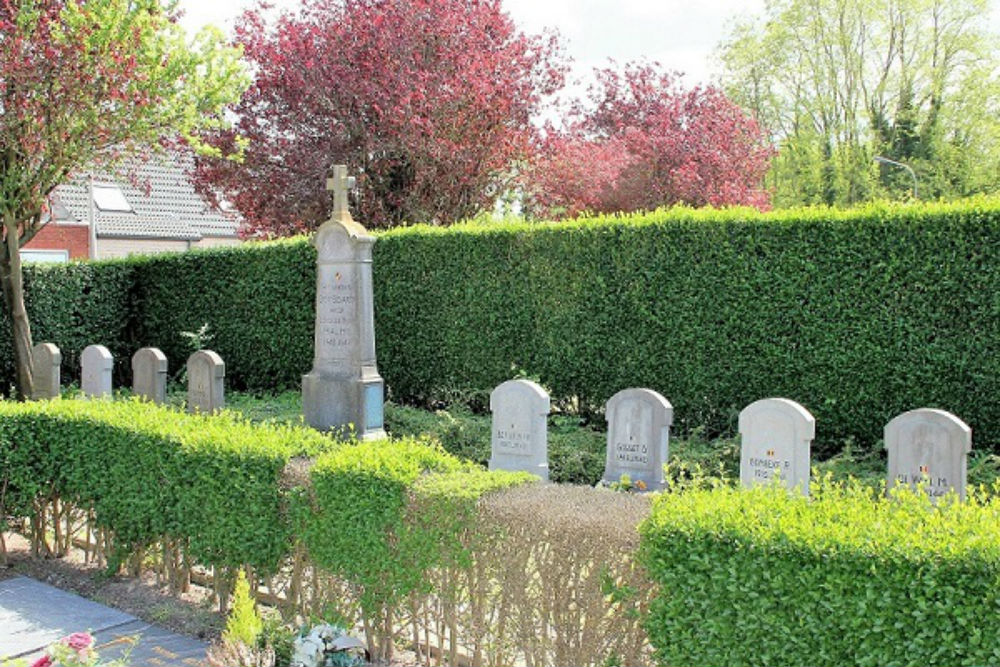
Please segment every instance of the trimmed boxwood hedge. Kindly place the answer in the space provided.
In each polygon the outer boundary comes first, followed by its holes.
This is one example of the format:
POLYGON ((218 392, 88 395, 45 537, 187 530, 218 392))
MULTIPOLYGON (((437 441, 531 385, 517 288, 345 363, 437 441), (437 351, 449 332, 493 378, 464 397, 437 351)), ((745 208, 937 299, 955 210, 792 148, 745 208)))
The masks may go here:
MULTIPOLYGON (((376 331, 380 369, 394 400, 424 402, 460 397, 482 404, 494 386, 520 372, 539 379, 557 399, 577 399, 584 410, 598 410, 613 393, 628 386, 649 386, 674 403, 677 430, 704 425, 710 433, 733 432, 739 409, 763 396, 786 395, 809 407, 819 422, 817 452, 829 453, 851 437, 867 448, 875 446, 884 423, 900 412, 920 406, 940 407, 959 415, 973 427, 978 447, 1000 447, 1000 402, 982 399, 1000 393, 1000 201, 980 199, 957 204, 877 205, 846 211, 820 209, 777 212, 668 210, 628 217, 608 217, 553 224, 462 225, 446 229, 418 226, 380 233, 374 252, 376 331)), ((85 343, 102 342, 124 358, 140 345, 159 345, 176 371, 191 350, 181 334, 208 323, 212 347, 227 361, 227 384, 234 389, 270 390, 297 386, 311 365, 315 251, 304 239, 93 265, 35 269, 28 280, 36 340, 55 340, 72 360, 85 343)), ((8 340, 2 339, 0 351, 9 378, 8 340)))
POLYGON ((313 455, 335 446, 331 439, 309 429, 276 425, 252 425, 233 415, 195 416, 137 401, 59 400, 27 403, 0 401, 0 476, 5 491, 0 516, 30 516, 33 500, 54 493, 78 506, 92 509, 97 525, 113 530, 117 544, 126 550, 166 538, 185 539, 190 554, 203 563, 226 567, 248 564, 271 572, 286 553, 292 535, 281 479, 286 465, 292 456, 313 455))
POLYGON ((651 517, 641 526, 641 560, 660 589, 645 624, 660 665, 797 667, 801 666, 1000 665, 1000 496, 979 493, 963 504, 946 502, 935 508, 926 497, 904 489, 892 500, 856 485, 840 486, 827 481, 815 483, 811 500, 773 486, 747 490, 724 487, 663 495, 656 501, 651 517))
POLYGON ((308 427, 250 423, 235 414, 192 415, 133 399, 123 401, 74 399, 20 403, 0 400, 0 526, 7 517, 29 517, 37 510, 36 501, 56 496, 79 507, 91 509, 96 525, 111 530, 122 553, 165 540, 180 540, 195 561, 226 569, 248 564, 264 572, 273 572, 298 539, 304 542, 316 562, 358 586, 367 609, 378 609, 421 584, 422 572, 434 563, 457 558, 453 542, 458 523, 472 521, 471 511, 481 494, 537 479, 528 474, 485 470, 449 455, 438 445, 409 438, 358 444, 341 443, 308 427), (404 508, 417 497, 426 520, 413 516, 404 527, 404 508), (302 460, 315 459, 304 477, 302 460))

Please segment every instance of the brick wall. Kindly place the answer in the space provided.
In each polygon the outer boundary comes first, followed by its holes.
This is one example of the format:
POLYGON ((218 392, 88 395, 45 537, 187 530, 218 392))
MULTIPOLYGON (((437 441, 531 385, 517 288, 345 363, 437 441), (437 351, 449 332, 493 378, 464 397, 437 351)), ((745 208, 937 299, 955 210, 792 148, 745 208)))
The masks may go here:
POLYGON ((50 223, 43 227, 25 247, 32 250, 68 250, 70 259, 87 259, 89 255, 89 229, 87 225, 50 223))

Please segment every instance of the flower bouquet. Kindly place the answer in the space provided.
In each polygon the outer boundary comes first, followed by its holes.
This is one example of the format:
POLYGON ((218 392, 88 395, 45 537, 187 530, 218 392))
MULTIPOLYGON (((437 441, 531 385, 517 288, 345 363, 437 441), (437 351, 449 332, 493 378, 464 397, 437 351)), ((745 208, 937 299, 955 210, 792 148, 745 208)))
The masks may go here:
POLYGON ((95 646, 95 637, 88 632, 77 632, 64 637, 48 646, 45 650, 45 654, 32 663, 29 667, 127 667, 127 655, 115 661, 109 662, 101 662, 95 646))

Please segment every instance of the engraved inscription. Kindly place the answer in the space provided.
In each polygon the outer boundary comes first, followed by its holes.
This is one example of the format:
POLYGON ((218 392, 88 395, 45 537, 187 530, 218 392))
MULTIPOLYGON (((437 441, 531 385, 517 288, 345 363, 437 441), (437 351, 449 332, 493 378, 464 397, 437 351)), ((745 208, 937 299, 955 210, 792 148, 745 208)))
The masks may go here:
POLYGON ((650 464, 649 453, 650 449, 648 444, 628 441, 630 442, 615 442, 615 459, 621 467, 642 469, 648 468, 650 464))
POLYGON ((494 433, 494 441, 497 450, 506 453, 516 455, 531 455, 531 433, 519 430, 498 428, 494 433))
POLYGON ((353 274, 351 267, 338 265, 319 267, 319 280, 317 294, 317 313, 315 338, 317 359, 330 362, 350 357, 357 338, 357 300, 355 283, 351 278, 353 274))

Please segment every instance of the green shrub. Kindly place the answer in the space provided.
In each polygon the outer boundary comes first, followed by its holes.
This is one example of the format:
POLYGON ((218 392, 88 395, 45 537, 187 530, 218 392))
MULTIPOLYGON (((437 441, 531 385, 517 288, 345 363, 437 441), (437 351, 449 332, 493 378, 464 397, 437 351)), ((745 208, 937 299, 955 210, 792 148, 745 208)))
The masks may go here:
POLYGON ((336 446, 329 438, 309 429, 275 425, 252 425, 229 413, 211 417, 189 415, 138 401, 57 400, 31 403, 0 402, 0 459, 4 460, 5 514, 25 515, 35 497, 47 497, 52 490, 77 506, 91 509, 97 526, 110 529, 123 550, 143 546, 165 538, 184 538, 189 554, 202 563, 227 568, 248 564, 265 572, 275 570, 291 539, 281 475, 293 456, 312 455, 336 446))
POLYGON ((650 518, 642 525, 641 558, 659 590, 645 625, 659 662, 666 665, 792 665, 995 665, 1000 658, 1000 497, 979 492, 964 504, 944 502, 936 508, 924 497, 904 490, 894 499, 887 499, 864 486, 832 484, 828 479, 814 482, 811 500, 771 486, 748 490, 721 487, 661 495, 650 518))
POLYGON ((264 622, 256 606, 245 572, 240 568, 237 573, 230 612, 226 621, 226 626, 222 636, 223 640, 235 643, 239 642, 249 647, 257 647, 264 629, 264 622))
MULTIPOLYGON (((371 642, 386 650, 392 645, 392 622, 401 603, 413 592, 426 593, 430 590, 426 572, 433 566, 461 558, 461 546, 454 541, 462 526, 474 520, 468 504, 487 491, 533 479, 529 474, 487 472, 464 463, 428 441, 405 439, 358 443, 320 456, 311 470, 311 506, 301 515, 298 530, 314 563, 352 584, 371 642), (424 513, 406 513, 413 492, 423 498, 424 513)), ((389 659, 385 652, 377 657, 389 659)))

